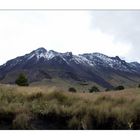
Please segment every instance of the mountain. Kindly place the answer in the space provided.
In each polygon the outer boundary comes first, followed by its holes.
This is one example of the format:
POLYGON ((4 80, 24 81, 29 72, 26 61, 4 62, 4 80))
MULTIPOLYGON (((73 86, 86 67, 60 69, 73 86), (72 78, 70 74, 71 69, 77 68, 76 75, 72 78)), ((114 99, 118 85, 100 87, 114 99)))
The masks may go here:
POLYGON ((18 57, 14 59, 10 60, 4 64, 0 66, 0 82, 3 83, 14 83, 17 76, 21 73, 25 73, 28 77, 30 82, 37 82, 41 81, 45 79, 49 79, 49 80, 57 78, 64 80, 84 82, 89 82, 87 81, 93 82, 104 88, 111 88, 116 85, 121 84, 129 86, 131 86, 140 82, 140 64, 137 62, 133 62, 129 63, 125 61, 120 59, 118 56, 114 57, 110 57, 100 53, 88 53, 76 55, 73 55, 72 52, 61 53, 51 50, 48 51, 44 48, 37 48, 39 49, 33 51, 30 53, 23 56, 18 57))

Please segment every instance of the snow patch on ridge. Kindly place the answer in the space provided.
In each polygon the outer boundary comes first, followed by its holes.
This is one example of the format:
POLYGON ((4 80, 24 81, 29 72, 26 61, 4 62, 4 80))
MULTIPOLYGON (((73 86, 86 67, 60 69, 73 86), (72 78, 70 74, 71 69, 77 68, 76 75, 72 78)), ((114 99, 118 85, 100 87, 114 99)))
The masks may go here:
MULTIPOLYGON (((95 67, 97 66, 99 68, 110 68, 116 70, 127 72, 139 72, 140 68, 140 64, 136 62, 134 62, 128 63, 123 60, 121 60, 118 56, 114 57, 110 57, 103 54, 97 53, 88 53, 76 55, 73 55, 72 52, 61 53, 53 51, 54 50, 47 51, 47 50, 43 48, 40 48, 32 52, 21 57, 18 57, 10 61, 9 61, 4 65, 2 66, 7 66, 9 65, 11 67, 17 66, 16 65, 21 63, 21 61, 29 61, 33 59, 33 60, 38 61, 42 58, 44 58, 44 61, 49 61, 55 57, 58 57, 62 59, 64 61, 69 65, 73 64, 74 63, 80 65, 80 64, 84 66, 95 67)), ((57 62, 57 58, 56 59, 57 62)))

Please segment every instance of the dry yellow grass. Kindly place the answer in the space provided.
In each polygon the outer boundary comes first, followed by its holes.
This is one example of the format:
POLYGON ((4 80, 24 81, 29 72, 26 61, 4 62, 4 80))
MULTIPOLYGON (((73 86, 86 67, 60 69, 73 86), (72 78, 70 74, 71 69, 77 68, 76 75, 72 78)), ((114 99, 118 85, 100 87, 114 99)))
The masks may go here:
POLYGON ((9 122, 8 126, 6 125, 1 125, 0 121, 0 129, 4 128, 9 129, 104 129, 140 129, 140 88, 127 89, 120 91, 115 91, 92 93, 72 93, 66 92, 59 90, 55 87, 49 88, 45 86, 35 87, 22 87, 7 85, 0 85, 0 120, 4 121, 9 122))

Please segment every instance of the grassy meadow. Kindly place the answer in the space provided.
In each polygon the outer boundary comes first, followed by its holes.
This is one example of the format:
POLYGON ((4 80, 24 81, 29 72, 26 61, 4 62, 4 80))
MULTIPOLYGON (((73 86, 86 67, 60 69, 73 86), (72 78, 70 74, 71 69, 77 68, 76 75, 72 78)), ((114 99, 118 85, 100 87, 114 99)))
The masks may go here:
POLYGON ((7 129, 22 130, 20 129, 27 130, 134 130, 140 129, 140 88, 135 88, 127 89, 120 91, 115 91, 92 93, 73 93, 65 92, 59 89, 55 88, 49 88, 44 86, 32 87, 22 87, 7 85, 0 85, 0 129, 4 130, 7 129))

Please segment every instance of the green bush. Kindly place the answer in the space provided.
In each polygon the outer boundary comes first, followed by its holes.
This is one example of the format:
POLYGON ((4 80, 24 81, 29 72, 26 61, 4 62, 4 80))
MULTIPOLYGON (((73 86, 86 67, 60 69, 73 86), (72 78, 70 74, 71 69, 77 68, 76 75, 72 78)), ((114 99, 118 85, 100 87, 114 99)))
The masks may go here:
POLYGON ((20 74, 16 80, 15 83, 20 86, 28 86, 29 85, 28 80, 24 74, 20 74))
POLYGON ((91 93, 95 92, 99 92, 100 91, 98 87, 94 86, 92 86, 90 90, 89 88, 89 92, 91 93))
POLYGON ((140 88, 140 84, 139 83, 138 88, 140 88))
POLYGON ((70 87, 68 91, 71 92, 76 93, 77 92, 75 88, 71 87, 70 87))
POLYGON ((120 85, 121 86, 118 86, 114 89, 117 90, 124 90, 124 86, 120 85))

